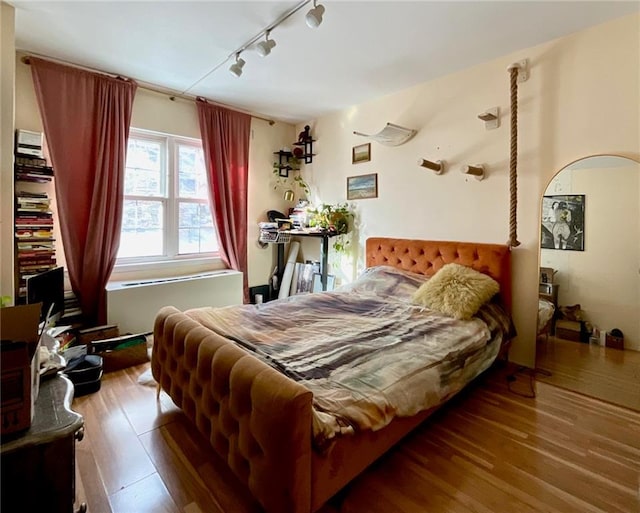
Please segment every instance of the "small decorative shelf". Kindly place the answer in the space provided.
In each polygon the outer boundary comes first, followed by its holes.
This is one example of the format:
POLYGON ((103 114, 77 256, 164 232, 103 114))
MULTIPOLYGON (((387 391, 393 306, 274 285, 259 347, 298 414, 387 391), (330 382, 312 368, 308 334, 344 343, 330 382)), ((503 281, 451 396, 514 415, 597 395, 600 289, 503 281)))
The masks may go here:
POLYGON ((278 162, 274 165, 279 171, 279 176, 284 177, 288 177, 291 170, 299 170, 300 168, 295 165, 301 163, 307 164, 312 163, 314 154, 313 151, 313 145, 315 139, 310 138, 306 140, 293 143, 296 148, 302 148, 302 153, 299 151, 290 151, 280 150, 274 153, 274 155, 278 155, 278 162), (295 159, 293 163, 291 159, 295 159))
POLYGON ((300 141, 292 144, 303 149, 302 155, 298 156, 299 159, 304 159, 304 164, 312 163, 314 154, 313 151, 313 144, 315 140, 310 138, 303 141, 300 141))
POLYGON ((289 177, 289 170, 298 170, 301 168, 293 166, 291 160, 294 157, 292 152, 288 151, 283 151, 281 150, 273 153, 278 156, 278 162, 276 165, 279 171, 279 176, 284 177, 289 177))

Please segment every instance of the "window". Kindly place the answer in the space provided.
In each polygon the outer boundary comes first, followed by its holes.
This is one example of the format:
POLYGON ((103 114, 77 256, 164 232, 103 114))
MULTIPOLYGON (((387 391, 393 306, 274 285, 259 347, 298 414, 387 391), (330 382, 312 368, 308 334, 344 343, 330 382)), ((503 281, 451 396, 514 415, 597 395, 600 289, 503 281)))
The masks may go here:
POLYGON ((199 258, 205 256, 212 256, 218 252, 218 245, 208 201, 208 189, 201 141, 146 132, 132 129, 129 136, 125 175, 123 214, 120 245, 118 255, 119 262, 142 262, 173 259, 199 258))

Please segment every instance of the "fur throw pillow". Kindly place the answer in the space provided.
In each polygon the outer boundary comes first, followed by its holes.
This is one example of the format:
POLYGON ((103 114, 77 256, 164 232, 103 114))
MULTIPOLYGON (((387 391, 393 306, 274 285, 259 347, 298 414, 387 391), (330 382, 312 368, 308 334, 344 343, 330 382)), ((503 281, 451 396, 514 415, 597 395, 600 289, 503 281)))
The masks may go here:
POLYGON ((445 265, 439 270, 414 293, 413 302, 458 319, 468 320, 488 301, 499 292, 499 284, 492 278, 469 267, 454 263, 450 263, 445 265))

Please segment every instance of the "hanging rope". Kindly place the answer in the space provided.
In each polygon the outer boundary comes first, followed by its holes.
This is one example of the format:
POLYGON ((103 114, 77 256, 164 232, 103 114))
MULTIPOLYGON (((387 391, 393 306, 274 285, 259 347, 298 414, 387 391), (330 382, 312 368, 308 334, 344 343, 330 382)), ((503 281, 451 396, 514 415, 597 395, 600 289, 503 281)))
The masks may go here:
POLYGON ((519 65, 516 64, 509 67, 510 77, 511 105, 511 140, 510 163, 510 207, 509 230, 509 236, 508 247, 516 247, 521 244, 517 239, 517 116, 518 112, 517 97, 518 88, 517 81, 519 69, 519 65))

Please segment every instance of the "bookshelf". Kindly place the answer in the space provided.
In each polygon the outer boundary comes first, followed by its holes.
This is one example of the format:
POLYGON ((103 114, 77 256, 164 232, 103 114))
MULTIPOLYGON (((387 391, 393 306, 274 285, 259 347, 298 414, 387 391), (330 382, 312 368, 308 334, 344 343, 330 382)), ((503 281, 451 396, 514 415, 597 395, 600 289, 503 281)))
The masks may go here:
POLYGON ((16 288, 15 293, 15 304, 26 304, 26 278, 31 275, 39 273, 56 267, 56 258, 55 241, 53 229, 54 221, 49 194, 50 185, 53 179, 53 168, 47 165, 47 160, 37 155, 31 155, 20 153, 16 150, 14 163, 15 181, 15 202, 14 223, 16 288))

